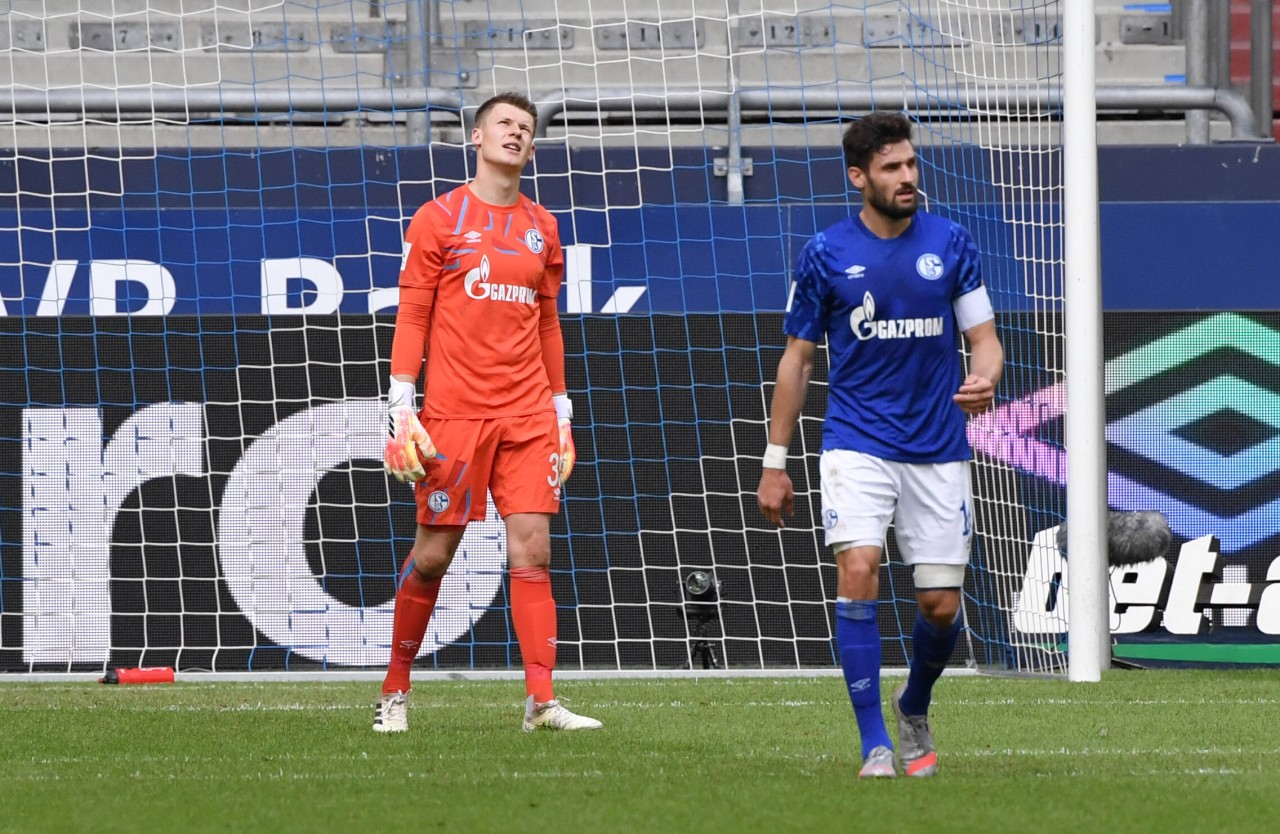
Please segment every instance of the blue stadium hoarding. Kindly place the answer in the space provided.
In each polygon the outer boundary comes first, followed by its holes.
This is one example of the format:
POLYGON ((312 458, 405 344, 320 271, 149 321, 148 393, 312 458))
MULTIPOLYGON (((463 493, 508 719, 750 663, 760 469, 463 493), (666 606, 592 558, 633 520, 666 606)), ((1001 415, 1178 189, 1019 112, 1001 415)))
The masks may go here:
MULTIPOLYGON (((171 314, 370 313, 393 307, 401 230, 414 210, 438 189, 459 184, 468 163, 458 149, 292 149, 169 151, 85 157, 78 151, 0 160, 0 253, 0 315, 155 313, 171 314)), ((553 146, 542 150, 526 189, 558 215, 564 242, 582 249, 566 270, 581 292, 566 295, 566 311, 585 312, 582 292, 588 285, 595 310, 641 313, 752 312, 781 309, 794 256, 811 234, 847 214, 849 194, 838 157, 799 149, 748 149, 757 161, 741 207, 723 204, 724 180, 711 175, 710 149, 575 151, 553 146)), ((1280 310, 1280 282, 1264 280, 1270 259, 1266 243, 1280 223, 1280 151, 1268 145, 1189 148, 1105 148, 1100 151, 1101 229, 1104 305, 1107 310, 1280 310)), ((924 154, 924 183, 989 253, 1011 253, 1015 248, 996 187, 982 183, 981 157, 968 153, 961 167, 945 150, 924 154)), ((1022 309, 1022 295, 1008 292, 995 298, 1004 310, 1022 309)))
MULTIPOLYGON (((23 262, 0 265, 0 315, 216 315, 366 313, 394 310, 403 218, 385 207, 368 209, 339 206, 221 210, 191 208, 0 211, 0 247, 23 255, 23 262)), ((627 313, 757 312, 782 309, 793 259, 812 232, 848 214, 846 205, 652 207, 559 213, 564 244, 581 250, 569 259, 566 280, 577 288, 561 301, 567 312, 600 311, 621 291, 627 313), (609 239, 573 235, 599 223, 607 223, 609 239), (585 310, 578 298, 588 286, 595 303, 585 310)), ((1269 257, 1266 242, 1280 225, 1279 203, 1114 204, 1101 207, 1104 307, 1108 310, 1227 310, 1280 309, 1280 282, 1262 280, 1269 257)), ((979 241, 1008 233, 988 206, 970 206, 964 219, 979 241)), ((998 292, 994 300, 1004 312, 1026 309, 1026 297, 998 292)))

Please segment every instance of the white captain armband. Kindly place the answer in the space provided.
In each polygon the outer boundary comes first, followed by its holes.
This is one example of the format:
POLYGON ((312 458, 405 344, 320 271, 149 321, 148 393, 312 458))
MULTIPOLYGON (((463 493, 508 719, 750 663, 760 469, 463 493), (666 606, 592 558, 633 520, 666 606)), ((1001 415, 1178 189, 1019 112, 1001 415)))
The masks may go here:
POLYGON ((953 310, 959 330, 963 332, 975 326, 994 319, 994 311, 989 297, 984 285, 980 285, 978 288, 956 299, 953 303, 953 310))

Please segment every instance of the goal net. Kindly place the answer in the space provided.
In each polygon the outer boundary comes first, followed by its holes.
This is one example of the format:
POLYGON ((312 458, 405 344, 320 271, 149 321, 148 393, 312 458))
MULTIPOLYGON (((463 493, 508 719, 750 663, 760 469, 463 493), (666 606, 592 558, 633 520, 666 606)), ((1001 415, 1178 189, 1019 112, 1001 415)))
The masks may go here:
MULTIPOLYGON (((231 671, 379 668, 388 658, 396 574, 414 536, 413 495, 381 471, 382 420, 403 228, 419 205, 470 178, 469 131, 477 104, 496 91, 525 91, 539 106, 538 150, 525 189, 558 217, 567 260, 562 312, 579 460, 553 528, 553 588, 559 607, 559 667, 589 670, 833 668, 834 562, 822 544, 817 477, 826 362, 823 358, 791 452, 797 514, 781 532, 761 518, 754 499, 794 257, 810 236, 858 208, 838 148, 843 125, 873 109, 906 110, 916 122, 927 208, 967 225, 978 242, 1009 362, 995 411, 971 423, 979 513, 965 605, 970 629, 955 662, 1025 672, 1062 668, 1061 564, 1047 534, 1063 515, 1059 384, 1062 378, 1058 3, 1027 0, 656 0, 272 2, 265 0, 12 0, 0 21, 0 470, 0 671, 83 671, 139 665, 231 671)), ((489 520, 469 526, 418 660, 424 670, 518 669, 520 657, 508 614, 503 527, 490 506, 489 520)), ((885 664, 905 665, 915 602, 891 535, 881 589, 885 664)))

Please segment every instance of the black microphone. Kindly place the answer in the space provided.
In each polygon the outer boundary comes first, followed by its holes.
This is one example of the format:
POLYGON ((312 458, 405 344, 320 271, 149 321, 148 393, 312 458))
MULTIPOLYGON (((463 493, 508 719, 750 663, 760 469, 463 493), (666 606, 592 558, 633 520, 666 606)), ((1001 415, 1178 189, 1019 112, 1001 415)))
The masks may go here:
MULTIPOLYGON (((1149 562, 1164 555, 1170 544, 1172 536, 1166 516, 1158 511, 1110 511, 1108 516, 1107 535, 1108 563, 1112 566, 1128 566, 1149 562)), ((1068 555, 1067 523, 1064 518, 1058 529, 1057 544, 1059 551, 1065 559, 1068 555)))

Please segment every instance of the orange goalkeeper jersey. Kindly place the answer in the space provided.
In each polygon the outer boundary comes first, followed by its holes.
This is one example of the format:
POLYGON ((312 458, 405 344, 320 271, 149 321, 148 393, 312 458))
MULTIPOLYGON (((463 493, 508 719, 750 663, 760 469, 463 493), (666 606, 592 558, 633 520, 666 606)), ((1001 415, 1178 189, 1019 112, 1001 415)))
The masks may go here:
POLYGON ((465 184, 422 206, 413 216, 405 236, 406 249, 399 280, 402 300, 416 290, 434 291, 425 349, 427 363, 423 410, 425 416, 443 418, 487 418, 549 411, 552 393, 538 330, 544 299, 551 299, 552 310, 563 280, 564 261, 556 221, 549 212, 522 194, 514 206, 494 206, 480 200, 465 184))

